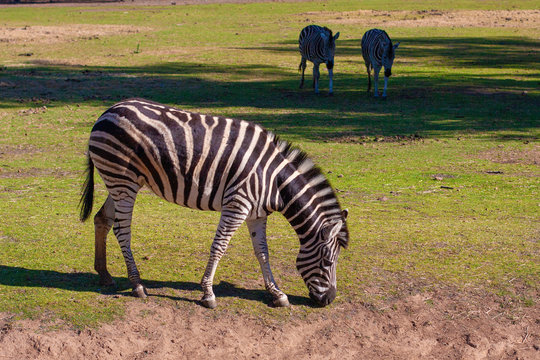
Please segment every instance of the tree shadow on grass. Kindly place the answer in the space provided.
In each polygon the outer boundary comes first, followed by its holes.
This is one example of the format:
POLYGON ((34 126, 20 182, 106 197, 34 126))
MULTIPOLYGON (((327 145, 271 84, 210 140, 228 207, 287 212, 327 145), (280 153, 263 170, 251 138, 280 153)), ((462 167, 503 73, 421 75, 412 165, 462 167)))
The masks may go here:
MULTIPOLYGON (((126 277, 114 277, 116 285, 111 287, 104 287, 98 286, 99 278, 97 274, 85 272, 73 273, 64 273, 53 270, 39 270, 13 266, 0 265, 0 285, 19 287, 31 287, 54 288, 64 290, 84 292, 94 292, 100 294, 130 296, 131 292, 130 284, 126 277)), ((246 289, 226 281, 222 281, 212 287, 217 298, 230 297, 263 302, 271 306, 271 295, 264 289, 246 289)), ((171 281, 143 280, 144 285, 149 289, 163 289, 167 288, 182 291, 201 291, 200 284, 187 281, 171 281)), ((300 296, 288 295, 289 300, 292 305, 301 305, 311 307, 317 307, 309 298, 300 296)), ((178 301, 194 302, 200 305, 200 302, 186 297, 171 295, 153 294, 151 290, 149 296, 162 297, 178 301)))
MULTIPOLYGON (((0 109, 45 104, 49 107, 79 104, 107 107, 125 98, 142 97, 190 110, 209 109, 212 114, 239 118, 256 122, 281 135, 316 141, 325 140, 332 141, 344 136, 389 136, 419 134, 423 136, 451 136, 457 132, 494 131, 505 130, 527 132, 538 126, 538 98, 537 94, 522 95, 537 90, 538 81, 536 76, 514 78, 512 70, 494 75, 449 74, 418 71, 411 75, 400 75, 398 66, 389 84, 389 98, 385 101, 376 99, 366 93, 367 79, 365 73, 349 74, 336 72, 334 80, 335 96, 330 97, 326 94, 328 82, 327 76, 323 71, 321 77, 321 94, 316 96, 311 88, 298 89, 299 75, 279 67, 261 64, 228 66, 191 63, 167 63, 136 67, 93 66, 76 66, 37 61, 27 68, 12 68, 1 70, 2 90, 0 109)), ((96 119, 84 119, 75 125, 90 128, 96 119)), ((405 56, 430 56, 419 52, 405 50, 405 56)), ((428 40, 416 39, 418 44, 428 40)), ((431 48, 425 51, 438 51, 431 48)))

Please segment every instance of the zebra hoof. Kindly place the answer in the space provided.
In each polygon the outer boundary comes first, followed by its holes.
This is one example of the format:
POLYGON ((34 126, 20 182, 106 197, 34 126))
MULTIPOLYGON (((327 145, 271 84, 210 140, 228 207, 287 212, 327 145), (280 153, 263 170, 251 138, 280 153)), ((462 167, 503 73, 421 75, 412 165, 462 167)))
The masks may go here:
POLYGON ((132 294, 135 298, 136 297, 144 299, 147 298, 147 292, 144 286, 140 284, 133 289, 132 294))
POLYGON ((328 96, 332 97, 334 94, 333 92, 329 92, 328 96))
POLYGON ((116 285, 115 282, 110 275, 111 274, 106 274, 108 275, 100 276, 99 283, 99 285, 109 287, 115 286, 116 285))
POLYGON ((217 306, 217 302, 214 298, 204 299, 204 297, 201 301, 201 305, 207 308, 212 309, 216 308, 217 306))
POLYGON ((290 305, 290 304, 286 295, 283 296, 273 300, 273 303, 274 307, 289 307, 290 305))

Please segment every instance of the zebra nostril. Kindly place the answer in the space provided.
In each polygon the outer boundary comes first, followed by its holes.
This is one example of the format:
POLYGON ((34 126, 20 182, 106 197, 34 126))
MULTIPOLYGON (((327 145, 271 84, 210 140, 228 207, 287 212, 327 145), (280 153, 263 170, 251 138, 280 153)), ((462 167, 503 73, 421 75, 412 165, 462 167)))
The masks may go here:
POLYGON ((335 299, 336 295, 337 292, 336 287, 332 286, 325 295, 326 302, 327 306, 329 304, 335 299))
POLYGON ((313 293, 310 290, 309 295, 309 296, 318 306, 322 306, 321 307, 326 305, 323 300, 323 296, 317 294, 317 295, 313 293))

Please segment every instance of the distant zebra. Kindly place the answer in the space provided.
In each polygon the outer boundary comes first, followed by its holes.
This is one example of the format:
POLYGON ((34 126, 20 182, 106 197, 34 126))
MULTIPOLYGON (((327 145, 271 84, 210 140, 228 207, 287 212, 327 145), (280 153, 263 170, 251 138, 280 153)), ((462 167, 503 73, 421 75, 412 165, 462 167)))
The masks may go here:
POLYGON ((221 217, 210 252, 209 260, 201 283, 204 293, 201 304, 214 309, 216 302, 212 287, 214 275, 219 261, 225 252, 235 230, 246 220, 256 256, 260 264, 266 288, 272 294, 274 306, 288 306, 288 298, 276 285, 270 268, 266 232, 267 215, 277 210, 285 216, 300 237, 300 249, 296 265, 307 286, 311 298, 321 306, 329 304, 336 297, 336 265, 340 248, 348 245, 348 232, 346 224, 347 210, 341 210, 334 192, 324 176, 305 154, 284 141, 279 141, 272 133, 253 123, 221 117, 203 115, 184 111, 143 99, 129 99, 115 105, 102 114, 93 127, 89 139, 87 176, 81 200, 81 221, 87 220, 92 210, 95 167, 106 185, 109 195, 94 219, 95 229, 95 268, 100 276, 100 283, 110 285, 114 282, 106 266, 106 236, 112 226, 121 248, 135 296, 146 297, 146 290, 142 283, 130 248, 132 213, 137 193, 144 184, 159 196, 168 201, 195 209, 221 211, 221 217))
POLYGON ((374 69, 374 96, 378 98, 378 80, 380 69, 384 66, 385 70, 384 87, 382 96, 386 97, 388 79, 391 75, 391 70, 395 56, 395 50, 399 47, 399 42, 393 45, 391 40, 384 30, 376 29, 371 29, 364 34, 361 41, 362 53, 367 71, 368 75, 368 93, 370 92, 371 86, 371 69, 374 69))
POLYGON ((339 36, 339 32, 333 37, 332 31, 326 27, 322 27, 315 25, 309 25, 302 30, 299 37, 299 50, 302 58, 299 69, 302 73, 300 88, 303 88, 304 82, 304 73, 307 65, 306 60, 310 61, 314 64, 313 69, 313 85, 315 93, 319 93, 318 85, 318 81, 320 77, 319 65, 325 62, 329 73, 329 95, 333 94, 333 72, 335 49, 335 42, 339 36))

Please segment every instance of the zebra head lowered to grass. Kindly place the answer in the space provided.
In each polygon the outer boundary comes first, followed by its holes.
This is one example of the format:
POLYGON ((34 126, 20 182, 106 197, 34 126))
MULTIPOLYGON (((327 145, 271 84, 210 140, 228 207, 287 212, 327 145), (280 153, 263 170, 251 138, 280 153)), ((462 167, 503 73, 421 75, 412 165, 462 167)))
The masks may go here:
POLYGON ((103 180, 109 194, 105 202, 94 218, 95 232, 95 268, 102 284, 112 285, 113 281, 106 264, 106 236, 112 227, 117 238, 127 266, 128 277, 133 287, 135 296, 146 297, 146 290, 142 283, 130 248, 132 213, 137 193, 145 185, 165 200, 194 209, 221 211, 221 217, 210 251, 210 257, 201 282, 203 292, 202 305, 212 308, 217 305, 212 288, 214 275, 219 261, 225 252, 235 230, 246 220, 256 256, 260 264, 266 288, 272 294, 274 306, 288 306, 287 296, 277 287, 270 268, 266 232, 267 216, 275 211, 282 212, 297 233, 301 244, 296 265, 308 288, 310 297, 320 305, 328 305, 336 297, 336 265, 340 249, 347 246, 349 237, 346 224, 347 210, 342 210, 331 187, 325 178, 304 153, 277 139, 272 133, 253 123, 221 117, 203 115, 180 110, 143 99, 129 99, 113 106, 102 114, 93 127, 90 135, 88 151, 88 172, 81 200, 81 221, 87 220, 92 210, 95 167, 103 180))
POLYGON ((371 29, 364 34, 361 41, 362 55, 364 59, 368 75, 368 93, 370 92, 371 86, 371 69, 374 69, 374 96, 378 98, 378 79, 381 68, 384 67, 384 87, 382 97, 386 97, 388 79, 391 75, 391 70, 395 56, 395 50, 399 47, 399 42, 394 45, 388 35, 384 30, 376 29, 371 29))
POLYGON ((326 27, 322 27, 315 25, 310 25, 302 29, 299 38, 299 50, 302 58, 299 69, 302 73, 300 88, 303 88, 304 82, 304 73, 307 65, 306 63, 307 59, 313 63, 313 85, 315 93, 319 93, 318 82, 320 77, 319 66, 321 63, 325 63, 327 67, 329 75, 329 94, 333 95, 333 73, 335 49, 335 42, 339 36, 339 32, 333 35, 331 30, 326 27))

